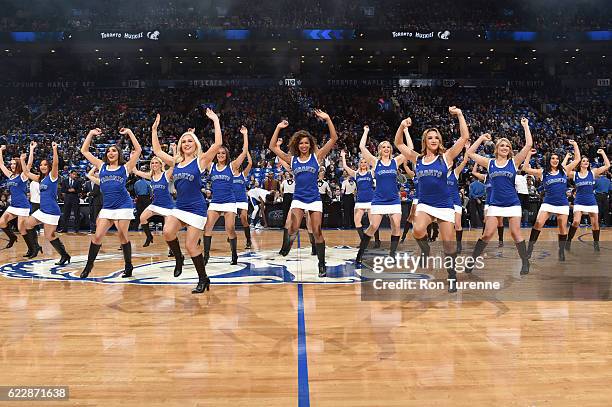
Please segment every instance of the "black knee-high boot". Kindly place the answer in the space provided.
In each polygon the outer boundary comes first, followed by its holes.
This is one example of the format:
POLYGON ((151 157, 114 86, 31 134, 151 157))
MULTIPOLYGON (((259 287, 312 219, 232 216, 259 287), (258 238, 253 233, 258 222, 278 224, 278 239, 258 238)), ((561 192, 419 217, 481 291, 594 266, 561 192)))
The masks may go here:
POLYGON ((427 227, 427 233, 428 241, 432 241, 433 229, 433 223, 430 223, 427 227))
POLYGON ((7 226, 8 227, 2 228, 2 231, 6 234, 9 239, 9 241, 7 245, 6 244, 5 249, 11 248, 17 240, 17 237, 15 233, 7 226))
POLYGON ((516 243, 517 250, 522 261, 522 267, 520 273, 521 275, 525 275, 529 273, 530 264, 529 262, 526 244, 524 240, 523 241, 516 243))
POLYGON ((287 256, 291 250, 293 242, 294 242, 297 237, 297 230, 295 234, 290 235, 288 232, 286 238, 284 242, 282 251, 280 254, 283 256, 287 256))
POLYGON ((59 238, 53 239, 55 240, 50 241, 50 243, 58 253, 61 256, 59 261, 54 264, 56 265, 63 266, 70 263, 71 259, 71 257, 67 252, 64 245, 59 238))
POLYGON ((199 256, 192 257, 192 261, 197 272, 198 276, 198 283, 196 287, 192 291, 193 294, 197 294, 202 293, 206 290, 210 291, 210 279, 206 273, 203 255, 197 255, 199 256))
POLYGON ((37 253, 38 252, 32 235, 28 230, 25 235, 22 235, 23 239, 26 244, 28 249, 26 254, 23 255, 23 257, 30 258, 34 258, 37 253))
POLYGON ((558 252, 559 260, 561 261, 565 261, 565 252, 564 254, 567 239, 567 235, 563 235, 559 234, 558 237, 558 252))
POLYGON ((502 226, 498 226, 497 229, 499 243, 498 245, 499 247, 503 247, 504 237, 504 227, 502 226))
POLYGON ((321 277, 326 277, 327 275, 325 256, 325 251, 326 247, 325 245, 325 241, 324 241, 320 243, 316 243, 316 254, 318 258, 318 269, 319 271, 318 276, 321 277))
POLYGON ((317 245, 315 241, 314 234, 309 232, 308 235, 309 235, 309 239, 311 246, 311 255, 317 255, 317 245))
POLYGON ((433 229, 432 236, 432 241, 436 241, 439 235, 439 227, 438 223, 433 223, 432 226, 433 224, 432 231, 433 229))
POLYGON ((146 238, 145 242, 143 245, 143 247, 148 247, 153 241, 153 236, 150 230, 150 227, 148 222, 144 224, 142 224, 143 233, 144 232, 146 236, 146 238))
POLYGON ((238 261, 237 248, 237 238, 229 239, 229 240, 231 251, 231 265, 237 265, 238 261))
MULTIPOLYGON (((488 244, 489 243, 481 239, 478 239, 475 246, 472 255, 472 259, 473 257, 474 261, 483 253, 485 249, 488 244)), ((473 267, 466 267, 465 272, 467 273, 471 273, 473 269, 473 267)))
POLYGON ((592 232, 594 243, 594 249, 596 252, 600 252, 600 248, 599 244, 600 238, 600 229, 596 229, 598 230, 592 230, 592 232))
POLYGON ((246 241, 245 248, 245 249, 249 249, 252 247, 250 226, 248 225, 246 226, 244 226, 244 232, 246 241))
POLYGON ((407 220, 405 223, 402 235, 400 241, 402 243, 403 243, 409 231, 412 226, 412 224, 407 220))
POLYGON ((89 249, 87 262, 85 267, 83 271, 81 272, 80 277, 83 278, 87 278, 93 268, 95 260, 100 250, 102 245, 98 245, 91 242, 90 245, 89 249))
POLYGON ((455 267, 457 252, 453 253, 445 253, 445 264, 448 276, 447 278, 448 282, 448 287, 447 291, 450 293, 453 293, 457 291, 456 282, 457 284, 457 277, 455 267))
POLYGON ((287 228, 283 228, 283 236, 281 248, 278 253, 282 255, 287 249, 287 247, 289 240, 289 235, 288 230, 287 228))
POLYGON ((363 237, 364 233, 363 227, 357 227, 356 230, 358 234, 360 241, 363 237))
POLYGON ((362 239, 361 237, 359 248, 355 262, 358 265, 362 264, 362 260, 369 243, 371 239, 371 236, 370 236, 365 233, 364 233, 362 239))
POLYGON ((390 247, 389 256, 391 257, 395 257, 396 255, 397 248, 399 243, 400 237, 399 235, 396 236, 392 235, 391 238, 390 243, 390 247))
POLYGON ((530 259, 531 258, 535 243, 536 243, 539 237, 541 231, 534 228, 532 228, 530 235, 527 251, 528 258, 530 259))
POLYGON ((457 254, 460 254, 462 251, 462 240, 463 230, 458 230, 460 231, 456 231, 457 252, 457 254))
POLYGON ((420 256, 421 257, 420 266, 421 268, 425 268, 428 262, 427 259, 429 257, 430 253, 430 247, 428 242, 428 238, 426 235, 425 237, 418 239, 416 239, 417 244, 419 247, 421 251, 420 256))
POLYGON ((124 259, 124 271, 121 278, 125 278, 132 277, 133 266, 132 263, 132 249, 131 242, 128 241, 127 243, 121 245, 124 259))
POLYGON ((210 254, 210 250, 211 246, 212 236, 204 236, 203 251, 203 257, 204 265, 206 266, 209 260, 210 254))
POLYGON ((377 229, 374 234, 375 241, 374 244, 374 248, 380 248, 381 246, 380 234, 378 229, 377 229))
POLYGON ((568 251, 572 250, 571 249, 571 243, 577 231, 577 227, 575 227, 572 225, 570 225, 569 231, 567 236, 566 249, 568 251))
POLYGON ((171 252, 173 253, 175 260, 174 277, 178 277, 181 275, 184 262, 184 257, 182 254, 178 238, 166 242, 171 252))

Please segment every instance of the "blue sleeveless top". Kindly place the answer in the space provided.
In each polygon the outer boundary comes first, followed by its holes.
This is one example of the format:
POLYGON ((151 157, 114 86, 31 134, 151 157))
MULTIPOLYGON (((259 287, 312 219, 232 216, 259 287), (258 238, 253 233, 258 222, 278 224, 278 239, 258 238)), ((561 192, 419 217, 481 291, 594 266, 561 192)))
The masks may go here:
POLYGON ((424 163, 422 156, 417 159, 416 172, 419 181, 418 194, 419 204, 423 204, 438 208, 453 208, 453 204, 448 192, 447 177, 448 171, 448 167, 442 155, 440 155, 432 162, 428 164, 424 163))
POLYGON ((228 203, 235 203, 236 201, 233 189, 233 179, 234 175, 231 169, 231 165, 227 164, 222 170, 218 170, 217 163, 212 163, 209 175, 211 182, 211 188, 212 198, 211 203, 223 204, 228 203))
POLYGON ((100 170, 99 176, 100 180, 100 189, 103 195, 103 209, 109 209, 109 210, 133 208, 133 202, 126 188, 126 185, 128 177, 128 172, 125 165, 121 166, 114 170, 109 170, 107 164, 103 164, 100 170))
POLYGON ((419 182, 418 177, 415 173, 415 175, 413 178, 413 182, 415 190, 415 199, 419 200, 419 182))
POLYGON ((319 164, 314 154, 311 154, 307 161, 305 162, 300 161, 298 157, 293 156, 291 162, 291 167, 294 174, 295 184, 295 189, 293 199, 305 203, 312 203, 317 201, 321 201, 317 183, 318 179, 319 164))
POLYGON ((576 189, 576 193, 575 197, 574 204, 588 206, 597 205, 594 193, 595 179, 593 172, 589 170, 587 174, 584 178, 580 177, 579 172, 574 172, 574 180, 576 189))
POLYGON ((56 216, 60 216, 61 214, 60 208, 57 202, 57 195, 58 179, 52 182, 50 175, 46 175, 40 183, 40 209, 43 213, 56 216))
POLYGON ((173 209, 175 205, 169 190, 169 184, 166 173, 164 170, 159 180, 156 181, 152 175, 150 180, 153 193, 153 198, 152 205, 167 209, 173 209))
POLYGON ((555 206, 565 206, 569 205, 568 199, 566 194, 567 188, 567 176, 560 170, 554 175, 546 172, 543 176, 543 180, 545 195, 543 202, 555 206))
POLYGON ((31 209, 30 203, 27 197, 27 179, 25 182, 22 178, 23 173, 9 178, 7 181, 6 186, 9 189, 11 197, 11 202, 10 206, 17 208, 26 208, 31 209))
POLYGON ((490 179, 491 185, 491 196, 489 204, 490 206, 505 207, 520 206, 521 205, 515 185, 515 180, 517 172, 513 159, 508 160, 504 167, 498 167, 494 158, 489 161, 487 181, 490 179))
POLYGON ((371 171, 366 171, 366 173, 362 175, 357 171, 355 175, 355 178, 357 186, 357 196, 356 203, 367 203, 372 202, 374 192, 373 179, 371 171))
POLYGON ((454 169, 448 172, 447 181, 448 191, 452 201, 453 205, 462 206, 461 198, 460 198, 458 181, 455 174, 454 169))
POLYGON ((238 173, 240 174, 233 176, 233 190, 236 202, 248 202, 246 186, 246 179, 242 173, 238 173))
POLYGON ((201 191, 202 185, 201 175, 203 172, 199 167, 198 158, 195 158, 184 166, 176 165, 173 171, 173 175, 174 185, 177 193, 177 197, 175 205, 176 209, 188 212, 203 217, 207 217, 207 207, 205 199, 201 191))
POLYGON ((397 172, 398 168, 395 159, 391 158, 389 165, 384 165, 380 159, 376 162, 374 170, 374 176, 376 179, 376 185, 373 196, 372 205, 394 205, 401 204, 397 179, 397 172))
POLYGON ((485 202, 486 206, 491 204, 492 196, 492 186, 489 175, 486 175, 485 180, 485 202))

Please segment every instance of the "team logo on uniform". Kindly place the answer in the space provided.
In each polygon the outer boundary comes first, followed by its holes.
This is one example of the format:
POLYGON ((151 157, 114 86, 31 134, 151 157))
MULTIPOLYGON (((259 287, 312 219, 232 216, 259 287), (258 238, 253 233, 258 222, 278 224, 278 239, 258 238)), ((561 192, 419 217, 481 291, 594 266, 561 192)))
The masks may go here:
MULTIPOLYGON (((310 254, 310 247, 292 250, 289 256, 283 257, 273 250, 240 253, 238 265, 230 265, 230 258, 226 256, 211 256, 206 268, 213 284, 262 284, 297 283, 348 284, 379 277, 367 267, 360 268, 355 266, 354 261, 357 250, 349 246, 326 247, 327 278, 318 278, 317 257, 310 254)), ((96 261, 96 266, 88 279, 80 279, 79 275, 87 260, 86 256, 74 256, 70 265, 66 267, 55 266, 56 259, 37 260, 11 263, 0 266, 0 274, 8 278, 54 280, 59 281, 78 281, 108 284, 127 284, 158 285, 193 284, 197 283, 197 273, 187 255, 182 275, 178 278, 173 277, 174 263, 173 258, 137 266, 133 269, 133 278, 121 278, 122 268, 116 269, 109 273, 102 273, 105 263, 123 264, 122 254, 100 254, 96 261)), ((429 279, 430 275, 415 273, 403 273, 394 278, 429 279)), ((134 257, 148 258, 159 255, 159 253, 137 253, 134 257)))

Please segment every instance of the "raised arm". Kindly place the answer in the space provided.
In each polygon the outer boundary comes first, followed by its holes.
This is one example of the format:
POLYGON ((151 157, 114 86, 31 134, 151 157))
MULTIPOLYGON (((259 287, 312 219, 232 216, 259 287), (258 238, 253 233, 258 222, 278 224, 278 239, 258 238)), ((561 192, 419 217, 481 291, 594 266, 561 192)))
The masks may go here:
POLYGON ((343 149, 340 153, 340 154, 342 161, 342 166, 345 171, 347 171, 348 175, 353 178, 356 177, 356 171, 348 166, 346 162, 346 154, 344 150, 343 149))
POLYGON ((206 116, 213 122, 214 130, 214 141, 207 151, 202 153, 200 157, 200 168, 207 168, 213 160, 222 145, 222 136, 219 118, 211 109, 207 108, 206 111, 206 116))
POLYGON ((460 137, 454 144, 454 145, 445 152, 445 156, 448 163, 452 162, 460 153, 463 149, 465 145, 469 140, 469 132, 466 120, 465 119, 461 110, 454 106, 449 107, 449 111, 452 115, 457 117, 459 124, 460 137))
POLYGON ((484 157, 476 153, 480 145, 486 140, 491 140, 491 136, 489 133, 485 133, 482 135, 468 148, 467 153, 468 157, 474 161, 479 165, 484 168, 488 170, 488 166, 491 158, 484 157))
POLYGON ((31 173, 26 163, 26 154, 24 153, 22 154, 21 154, 19 159, 22 167, 22 174, 24 175, 31 180, 34 181, 38 182, 40 178, 39 177, 38 175, 34 174, 31 173))
POLYGON ((59 174, 59 162, 58 145, 56 142, 52 142, 52 165, 51 172, 50 174, 52 179, 56 179, 57 181, 59 174))
POLYGON ((81 148, 81 152, 88 161, 97 168, 101 168, 103 164, 102 160, 94 156, 89 150, 93 137, 101 135, 102 133, 101 129, 96 128, 89 131, 88 135, 87 135, 81 148))
POLYGON ((466 150, 463 156, 463 158, 460 164, 456 167, 454 171, 455 173, 455 177, 458 179, 461 173, 467 164, 469 160, 469 156, 467 152, 470 146, 470 142, 468 141, 465 145, 465 150, 466 150))
POLYGON ((540 179, 542 179, 543 171, 543 169, 535 169, 531 168, 530 162, 532 155, 537 151, 533 149, 531 149, 528 153, 524 161, 523 167, 522 168, 527 174, 532 175, 540 179))
POLYGON ((136 165, 140 158, 142 152, 142 148, 140 144, 131 129, 127 128, 121 128, 119 133, 123 135, 127 134, 133 146, 133 149, 130 155, 130 159, 126 164, 126 166, 128 173, 132 172, 136 167, 136 165))
POLYGON ((580 151, 578 145, 575 140, 568 140, 569 144, 573 146, 574 152, 574 159, 568 164, 564 166, 563 167, 566 173, 566 174, 574 170, 579 164, 581 160, 581 156, 580 151))
POLYGON ((472 169, 472 170, 471 174, 476 178, 482 182, 484 182, 486 178, 486 175, 479 172, 478 171, 478 164, 475 164, 472 169))
POLYGON ((232 168, 232 172, 234 172, 238 170, 244 161, 244 160, 247 156, 248 152, 248 130, 245 126, 241 126, 240 131, 243 137, 243 148, 241 153, 231 164, 232 168))
POLYGON ((418 155, 413 148, 413 143, 410 136, 408 129, 412 123, 411 118, 407 118, 402 121, 396 132, 395 136, 394 143, 404 158, 411 161, 416 162, 418 155), (408 140, 406 145, 404 141, 404 136, 408 140))
POLYGON ((280 148, 280 144, 282 143, 282 139, 279 138, 280 131, 288 126, 289 123, 285 120, 282 120, 276 127, 269 144, 269 149, 276 154, 278 158, 286 163, 290 163, 291 159, 291 156, 285 152, 280 148), (277 142, 280 140, 281 143, 277 142))
POLYGON ((100 185, 100 179, 94 175, 94 173, 96 169, 95 165, 94 167, 92 167, 86 175, 87 178, 95 184, 98 185, 100 185))
POLYGON ((136 168, 135 167, 132 171, 133 174, 141 178, 149 180, 151 179, 150 173, 145 172, 141 171, 136 168))
POLYGON ((252 158, 249 151, 247 149, 247 165, 243 172, 243 176, 247 177, 249 175, 252 168, 253 163, 252 158))
POLYGON ((604 149, 598 149, 596 152, 602 156, 604 162, 603 166, 592 170, 594 176, 598 177, 599 176, 600 176, 608 171, 610 167, 610 163, 609 158, 608 158, 604 149))
POLYGON ((404 162, 403 165, 404 170, 405 170, 408 177, 408 178, 413 179, 415 176, 416 174, 412 169, 411 170, 407 164, 407 162, 404 162))
POLYGON ((31 141, 30 144, 30 148, 28 160, 27 165, 26 165, 29 171, 31 169, 34 161, 34 150, 36 149, 37 145, 38 144, 34 141, 31 141))
POLYGON ((165 164, 170 166, 174 166, 175 162, 175 157, 170 155, 162 150, 161 145, 159 141, 158 134, 158 127, 160 123, 160 116, 158 113, 154 122, 151 128, 152 140, 152 147, 155 155, 161 159, 165 164))
POLYGON ((367 138, 369 131, 369 126, 365 125, 363 129, 364 129, 364 131, 360 140, 359 147, 362 154, 362 155, 370 165, 374 166, 376 163, 376 157, 370 153, 366 146, 367 138))
POLYGON ((6 148, 6 147, 7 146, 4 145, 0 146, 0 169, 4 175, 8 178, 10 178, 12 174, 12 172, 6 167, 4 163, 3 152, 6 148))
POLYGON ((519 152, 514 158, 515 167, 519 168, 527 156, 527 155, 533 146, 533 140, 529 125, 528 119, 523 117, 521 120, 521 124, 525 133, 525 144, 519 152))
POLYGON ((320 162, 327 156, 337 142, 338 138, 334 125, 329 115, 319 109, 315 109, 316 116, 322 120, 326 121, 330 134, 330 138, 324 145, 324 146, 316 151, 317 160, 320 162))

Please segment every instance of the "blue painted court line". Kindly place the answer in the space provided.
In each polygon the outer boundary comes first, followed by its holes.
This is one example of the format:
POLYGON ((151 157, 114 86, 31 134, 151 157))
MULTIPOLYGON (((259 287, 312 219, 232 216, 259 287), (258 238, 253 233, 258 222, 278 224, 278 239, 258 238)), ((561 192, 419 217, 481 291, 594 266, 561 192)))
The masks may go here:
POLYGON ((304 312, 303 291, 303 285, 298 283, 298 407, 310 407, 309 392, 308 367, 306 341, 306 332, 304 312))

